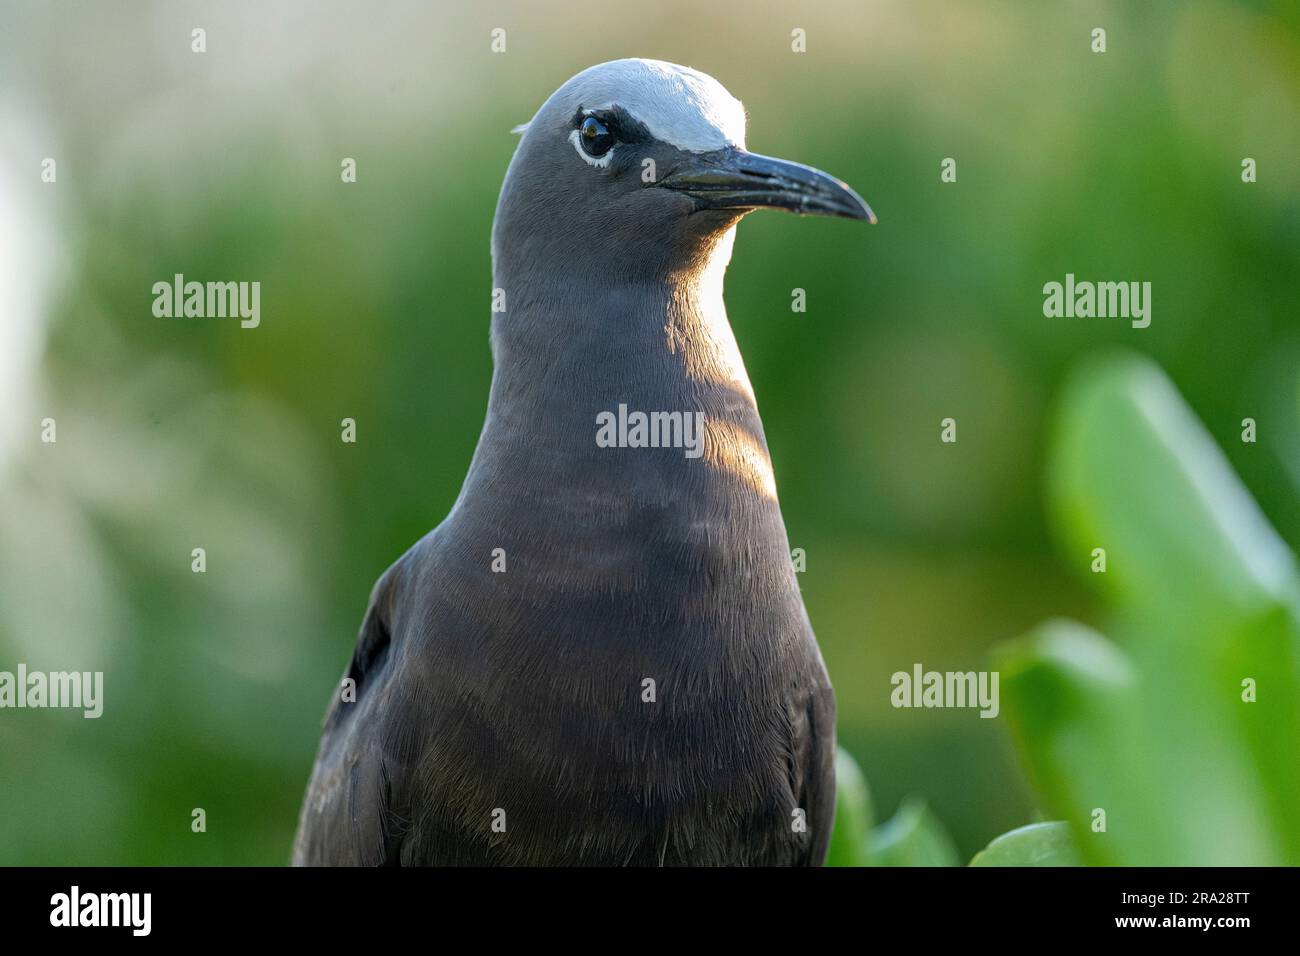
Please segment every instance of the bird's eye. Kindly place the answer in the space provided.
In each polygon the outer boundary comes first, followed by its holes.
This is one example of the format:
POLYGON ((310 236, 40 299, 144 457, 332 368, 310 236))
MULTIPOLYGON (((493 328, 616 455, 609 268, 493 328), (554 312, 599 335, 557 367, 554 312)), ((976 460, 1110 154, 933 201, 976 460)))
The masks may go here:
POLYGON ((582 149, 588 155, 596 158, 604 156, 614 145, 615 137, 603 123, 594 116, 588 116, 583 121, 580 127, 579 135, 582 149))

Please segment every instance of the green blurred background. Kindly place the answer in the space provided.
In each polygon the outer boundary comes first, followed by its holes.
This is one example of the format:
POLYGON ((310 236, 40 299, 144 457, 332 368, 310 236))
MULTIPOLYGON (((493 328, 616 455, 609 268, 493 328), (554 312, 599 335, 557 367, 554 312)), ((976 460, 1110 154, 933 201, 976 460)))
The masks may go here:
POLYGON ((1088 550, 1057 533, 1046 494, 1054 408, 1076 363, 1115 346, 1147 355, 1166 373, 1284 540, 1299 542, 1300 8, 1293 2, 1010 3, 1004 2, 652 3, 13 3, 0 1, 0 669, 104 670, 105 716, 93 721, 69 711, 0 712, 0 864, 285 863, 324 708, 348 657, 374 578, 449 510, 481 427, 490 374, 488 237, 496 195, 522 123, 573 72, 629 54, 685 63, 714 75, 748 106, 750 148, 827 168, 856 187, 881 217, 878 227, 760 213, 742 222, 726 289, 729 309, 764 418, 791 543, 808 554, 801 587, 838 694, 841 742, 861 763, 882 816, 912 794, 925 800, 966 859, 996 835, 1056 809, 1050 787, 1033 788, 1004 721, 968 711, 893 710, 889 677, 897 670, 988 668, 992 649, 1058 615, 1103 627, 1106 595, 1092 587, 1088 550), (151 285, 180 271, 189 279, 261 281, 262 324, 153 318, 151 285), (1153 323, 1043 317, 1041 287, 1065 277, 1152 282, 1153 323), (958 419, 958 443, 939 443, 940 420, 958 419), (57 444, 39 442, 43 417, 58 420, 57 444), (1240 442, 1243 417, 1259 422, 1259 443, 1240 442), (342 418, 357 419, 357 444, 339 442, 342 418), (190 572, 193 547, 207 549, 208 573, 190 572), (1107 29, 1107 53, 1090 52, 1090 30, 1107 29), (1258 161, 1259 183, 1241 182, 1242 158, 1258 161), (42 158, 57 159, 57 184, 41 183, 42 158), (340 182, 342 158, 357 159, 358 182, 340 182), (506 53, 489 52, 492 28, 507 29, 506 53), (191 28, 207 30, 207 53, 191 53, 191 28), (957 183, 939 182, 944 157, 957 159, 957 183), (807 313, 790 312, 793 288, 807 289, 807 313), (192 808, 207 810, 207 833, 191 833, 192 808), (807 53, 790 52, 793 28, 807 30, 807 53))

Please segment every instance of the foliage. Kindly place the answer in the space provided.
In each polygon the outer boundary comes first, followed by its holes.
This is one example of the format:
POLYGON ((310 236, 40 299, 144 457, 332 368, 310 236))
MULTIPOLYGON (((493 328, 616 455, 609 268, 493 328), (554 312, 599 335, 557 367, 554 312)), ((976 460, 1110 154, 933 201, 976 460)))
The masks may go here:
MULTIPOLYGON (((1087 361, 1070 380, 1058 405, 1049 469, 1049 506, 1067 559, 1102 590, 1110 614, 1109 637, 1075 620, 1053 619, 995 653, 1007 718, 1042 806, 1061 821, 1026 826, 996 838, 971 865, 1295 865, 1300 859, 1300 581, 1296 561, 1164 373, 1148 360, 1122 352, 1087 361)), ((859 862, 920 862, 925 855, 875 851, 893 833, 935 830, 915 806, 905 805, 896 821, 875 830, 859 862)), ((842 795, 852 815, 864 789, 851 780, 842 795)), ((843 848, 835 848, 836 863, 847 858, 843 848)), ((930 845, 918 836, 905 845, 930 845)))
POLYGON ((1151 865, 1296 864, 1300 857, 1300 585, 1296 561, 1167 377, 1150 361, 1123 353, 1089 362, 1070 381, 1060 402, 1051 460, 1048 497, 1064 549, 1085 574, 1096 548, 1105 548, 1106 569, 1090 576, 1105 592, 1114 640, 1067 620, 1050 622, 998 654, 1006 712, 1037 790, 1048 812, 1069 822, 1082 858, 1089 863, 1151 865))

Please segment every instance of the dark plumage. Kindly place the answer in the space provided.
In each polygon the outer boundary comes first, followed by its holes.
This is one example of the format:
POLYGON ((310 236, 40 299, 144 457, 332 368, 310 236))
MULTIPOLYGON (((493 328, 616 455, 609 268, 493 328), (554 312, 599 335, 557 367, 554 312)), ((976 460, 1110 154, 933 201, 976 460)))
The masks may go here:
POLYGON ((822 173, 745 154, 740 106, 707 76, 651 61, 617 61, 581 73, 550 98, 526 129, 503 186, 493 230, 494 285, 505 292, 505 310, 492 316, 494 374, 485 426, 462 492, 447 518, 388 569, 375 586, 348 674, 358 684, 355 703, 333 702, 304 804, 293 854, 295 864, 605 865, 820 864, 834 816, 834 701, 793 572, 761 423, 722 303, 721 282, 738 218, 760 204, 864 218, 870 215, 857 196, 822 173), (598 448, 596 418, 623 405, 633 410, 703 412, 704 455, 691 459, 679 448, 598 448), (595 164, 572 135, 594 108, 616 145, 595 164), (495 548, 504 550, 506 572, 493 571, 495 548), (646 158, 655 162, 655 181, 643 181, 646 158), (645 679, 654 680, 655 702, 645 701, 645 679))

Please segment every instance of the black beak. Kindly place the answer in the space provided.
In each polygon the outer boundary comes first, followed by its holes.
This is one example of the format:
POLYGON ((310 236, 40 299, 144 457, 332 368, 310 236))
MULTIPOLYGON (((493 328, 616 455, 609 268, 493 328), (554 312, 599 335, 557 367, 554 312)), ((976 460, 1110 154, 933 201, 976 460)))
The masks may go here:
POLYGON ((735 147, 695 154, 658 184, 682 192, 695 200, 698 209, 723 209, 746 210, 767 207, 787 210, 802 215, 827 215, 876 222, 875 215, 859 195, 845 183, 812 167, 751 153, 735 147))

